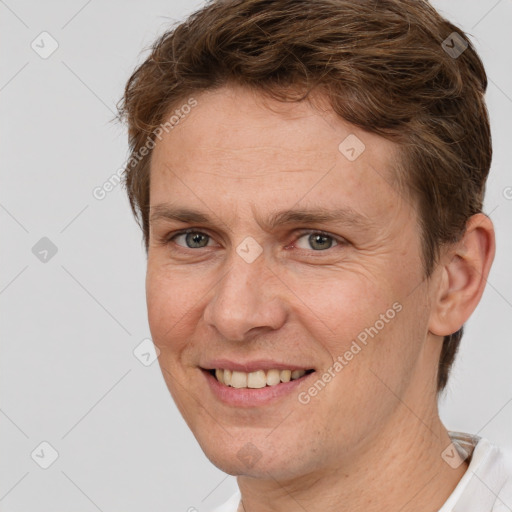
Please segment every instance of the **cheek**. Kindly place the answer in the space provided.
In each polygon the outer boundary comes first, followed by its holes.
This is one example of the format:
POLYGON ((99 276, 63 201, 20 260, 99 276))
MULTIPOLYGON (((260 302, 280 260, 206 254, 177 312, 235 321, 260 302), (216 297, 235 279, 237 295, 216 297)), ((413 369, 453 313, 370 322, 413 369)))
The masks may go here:
POLYGON ((193 280, 183 278, 170 271, 149 264, 146 279, 146 300, 149 324, 154 342, 161 347, 168 346, 171 340, 178 340, 187 336, 195 324, 193 317, 194 313, 194 305, 203 293, 196 286, 201 284, 193 280))
POLYGON ((331 335, 343 338, 355 336, 366 327, 373 325, 381 313, 385 313, 392 305, 396 301, 395 292, 374 274, 359 272, 344 269, 331 272, 316 272, 312 271, 310 276, 289 276, 288 281, 299 300, 295 302, 302 308, 310 309, 331 335))
POLYGON ((335 276, 327 280, 314 279, 303 281, 307 286, 298 289, 297 296, 308 297, 298 314, 304 319, 306 315, 312 318, 307 326, 317 343, 322 346, 331 365, 337 360, 340 364, 331 373, 344 376, 334 379, 341 387, 350 386, 356 387, 360 386, 359 393, 364 394, 367 386, 376 385, 374 376, 370 373, 370 369, 391 375, 392 382, 401 367, 408 364, 414 356, 415 347, 408 341, 413 339, 412 325, 410 319, 415 304, 404 304, 403 293, 397 288, 390 287, 385 280, 359 272, 335 276), (308 305, 315 314, 311 316, 308 305))

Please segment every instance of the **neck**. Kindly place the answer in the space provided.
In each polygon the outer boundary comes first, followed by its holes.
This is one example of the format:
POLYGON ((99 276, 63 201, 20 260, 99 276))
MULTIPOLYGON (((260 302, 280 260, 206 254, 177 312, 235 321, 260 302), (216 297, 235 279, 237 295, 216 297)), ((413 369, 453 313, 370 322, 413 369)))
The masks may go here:
MULTIPOLYGON (((452 442, 439 417, 436 404, 431 411, 412 411, 403 405, 398 407, 396 415, 379 430, 363 452, 358 453, 349 464, 325 467, 320 470, 289 481, 278 481, 270 475, 268 479, 257 479, 242 475, 237 478, 242 497, 238 512, 283 512, 299 508, 312 512, 380 512, 404 510, 408 512, 430 512, 439 510, 457 485, 468 467, 466 461, 455 470, 442 459, 441 453, 452 442)), ((421 403, 412 401, 406 403, 421 403)))

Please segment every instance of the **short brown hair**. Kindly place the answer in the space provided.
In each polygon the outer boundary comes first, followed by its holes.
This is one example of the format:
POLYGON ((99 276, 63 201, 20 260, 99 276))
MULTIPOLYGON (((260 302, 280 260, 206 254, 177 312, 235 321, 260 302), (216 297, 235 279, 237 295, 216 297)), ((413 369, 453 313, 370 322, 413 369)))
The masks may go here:
MULTIPOLYGON (((155 131, 171 110, 194 94, 232 84, 245 86, 280 101, 302 101, 313 90, 321 90, 338 116, 355 125, 398 143, 400 150, 400 172, 418 206, 426 277, 430 276, 442 245, 457 241, 464 232, 468 217, 480 212, 492 155, 489 120, 484 98, 488 82, 484 67, 473 46, 461 30, 446 20, 425 0, 214 0, 160 37, 153 46, 151 54, 134 72, 127 83, 124 96, 119 105, 119 116, 127 120, 131 155, 125 170, 124 180, 133 212, 142 229, 146 250, 149 242, 149 187, 151 150, 141 158, 141 148, 154 147, 155 131)), ((462 329, 444 338, 437 376, 437 392, 444 390, 462 335, 462 329)))

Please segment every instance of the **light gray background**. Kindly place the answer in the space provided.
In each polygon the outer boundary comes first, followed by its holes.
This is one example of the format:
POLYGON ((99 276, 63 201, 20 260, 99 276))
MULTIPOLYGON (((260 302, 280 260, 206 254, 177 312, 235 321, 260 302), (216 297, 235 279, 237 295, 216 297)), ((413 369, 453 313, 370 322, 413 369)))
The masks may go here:
MULTIPOLYGON (((2 317, 0 511, 11 511, 186 511, 190 506, 204 512, 228 498, 236 488, 236 479, 223 473, 208 461, 180 416, 166 388, 157 363, 145 367, 132 352, 143 339, 150 337, 145 308, 145 258, 139 230, 132 218, 124 190, 119 185, 102 200, 95 199, 91 192, 114 174, 128 156, 125 128, 111 122, 126 80, 150 43, 172 22, 201 6, 203 1, 36 1, 0 0, 1 169, 3 182, 0 192, 1 250, 0 301, 2 317), (41 58, 30 46, 43 30, 49 32, 60 46, 48 59, 41 58), (48 469, 42 469, 30 455, 45 440, 60 454, 48 469), (33 245, 46 236, 59 248, 57 254, 43 264, 32 252, 33 245)), ((447 428, 480 434, 499 444, 512 448, 512 349, 509 321, 512 316, 512 241, 512 189, 510 125, 512 114, 512 77, 510 53, 512 49, 512 1, 436 0, 433 5, 471 34, 491 79, 487 99, 492 121, 494 154, 485 207, 497 227, 497 255, 482 302, 470 321, 441 412, 447 428)), ((39 448, 39 461, 50 455, 44 448, 39 448)))

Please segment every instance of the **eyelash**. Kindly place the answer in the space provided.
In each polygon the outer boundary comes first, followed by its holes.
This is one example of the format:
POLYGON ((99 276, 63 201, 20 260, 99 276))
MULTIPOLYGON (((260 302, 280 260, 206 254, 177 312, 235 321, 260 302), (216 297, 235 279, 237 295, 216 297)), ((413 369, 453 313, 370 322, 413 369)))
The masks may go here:
MULTIPOLYGON (((333 235, 327 232, 319 230, 299 230, 298 234, 293 243, 295 243, 305 235, 318 234, 330 238, 336 242, 334 246, 324 250, 304 249, 299 248, 299 250, 304 251, 318 253, 326 252, 338 246, 343 246, 348 244, 347 240, 333 235)), ((166 246, 175 240, 178 236, 185 235, 191 233, 207 235, 211 240, 213 237, 207 233, 202 231, 191 228, 179 231, 166 236, 162 241, 166 246)), ((181 250, 185 251, 203 249, 208 247, 196 248, 197 249, 182 246, 177 244, 174 244, 181 250)))

